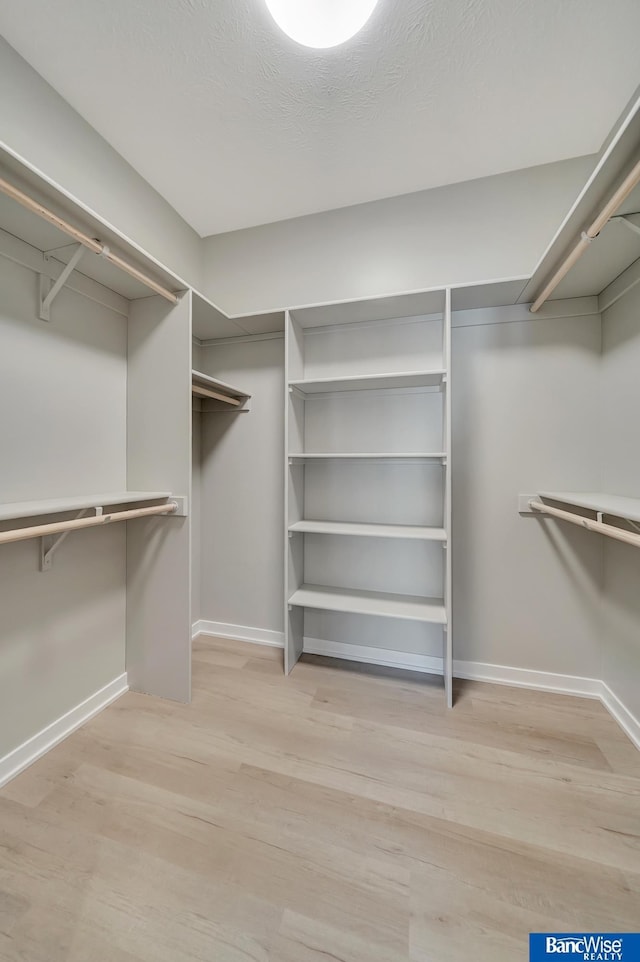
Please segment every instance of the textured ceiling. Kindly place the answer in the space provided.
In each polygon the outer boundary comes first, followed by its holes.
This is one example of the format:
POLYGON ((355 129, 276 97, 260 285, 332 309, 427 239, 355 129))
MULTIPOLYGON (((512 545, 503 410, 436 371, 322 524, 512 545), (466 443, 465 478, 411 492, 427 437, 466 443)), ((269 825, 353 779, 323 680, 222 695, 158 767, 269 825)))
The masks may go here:
POLYGON ((260 0, 0 0, 0 29, 9 42, 203 235, 211 234, 595 152, 639 82, 640 0, 381 0, 361 34, 344 46, 322 52, 300 47, 281 34, 260 0))

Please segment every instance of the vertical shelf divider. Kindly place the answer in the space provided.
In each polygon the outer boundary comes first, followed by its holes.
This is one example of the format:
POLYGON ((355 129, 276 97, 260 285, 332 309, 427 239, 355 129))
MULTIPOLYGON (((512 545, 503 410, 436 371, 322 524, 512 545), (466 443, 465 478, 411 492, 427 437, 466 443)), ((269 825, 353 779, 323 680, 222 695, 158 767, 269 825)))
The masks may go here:
MULTIPOLYGON (((131 301, 128 330, 127 411, 127 487, 142 490, 157 486, 188 497, 191 493, 191 382, 192 304, 191 291, 185 292, 174 305, 157 295, 131 301)), ((132 690, 187 703, 191 700, 191 517, 177 517, 162 524, 152 517, 130 521, 127 525, 127 613, 126 666, 132 690)))
POLYGON ((285 315, 285 385, 284 410, 285 426, 284 475, 285 479, 284 530, 284 674, 289 674, 302 654, 304 629, 304 608, 289 606, 288 599, 303 584, 304 562, 304 534, 290 535, 288 529, 290 524, 304 519, 304 474, 305 468, 303 463, 289 464, 288 451, 304 449, 304 417, 299 421, 304 402, 289 389, 289 381, 302 378, 304 369, 303 350, 303 330, 288 310, 285 315))
POLYGON ((444 502, 444 526, 446 534, 445 551, 445 588, 444 595, 446 614, 446 623, 444 628, 443 649, 443 672, 447 705, 450 709, 453 705, 453 647, 452 624, 452 478, 451 470, 452 466, 452 380, 451 373, 452 367, 451 330, 452 326, 451 305, 451 289, 447 288, 445 294, 445 311, 443 327, 443 365, 446 372, 444 388, 445 393, 443 411, 443 445, 446 456, 444 465, 445 479, 444 502))

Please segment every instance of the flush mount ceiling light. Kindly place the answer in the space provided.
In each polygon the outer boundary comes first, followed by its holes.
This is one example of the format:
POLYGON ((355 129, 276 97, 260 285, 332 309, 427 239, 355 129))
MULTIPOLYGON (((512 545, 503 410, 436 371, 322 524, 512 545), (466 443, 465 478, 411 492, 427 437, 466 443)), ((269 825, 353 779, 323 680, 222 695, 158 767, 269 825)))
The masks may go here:
POLYGON ((322 49, 334 47, 343 43, 355 35, 367 22, 379 0, 266 0, 266 4, 272 16, 278 25, 288 36, 301 45, 322 49))

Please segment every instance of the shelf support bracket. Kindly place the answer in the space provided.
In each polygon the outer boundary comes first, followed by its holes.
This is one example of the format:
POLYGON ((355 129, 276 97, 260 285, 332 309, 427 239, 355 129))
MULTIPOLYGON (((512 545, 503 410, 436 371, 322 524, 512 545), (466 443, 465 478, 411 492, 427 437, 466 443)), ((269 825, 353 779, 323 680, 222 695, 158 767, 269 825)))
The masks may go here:
POLYGON ((636 214, 631 214, 627 215, 620 215, 611 219, 621 223, 637 235, 640 235, 640 225, 630 218, 639 216, 636 214))
POLYGON ((51 279, 46 275, 40 274, 40 305, 39 316, 41 320, 50 321, 50 307, 57 295, 64 286, 72 271, 76 268, 86 249, 82 244, 78 244, 69 262, 64 267, 56 281, 51 286, 51 279))
POLYGON ((534 514, 533 510, 530 506, 530 501, 537 499, 538 495, 535 493, 520 493, 518 496, 518 512, 521 514, 534 514))
MULTIPOLYGON (((46 536, 41 538, 41 545, 40 568, 42 572, 50 570, 52 567, 54 554, 65 540, 71 532, 66 531, 56 536, 46 536)), ((82 509, 76 516, 76 520, 86 516, 88 509, 82 509)), ((97 517, 102 514, 102 507, 95 508, 97 517)))

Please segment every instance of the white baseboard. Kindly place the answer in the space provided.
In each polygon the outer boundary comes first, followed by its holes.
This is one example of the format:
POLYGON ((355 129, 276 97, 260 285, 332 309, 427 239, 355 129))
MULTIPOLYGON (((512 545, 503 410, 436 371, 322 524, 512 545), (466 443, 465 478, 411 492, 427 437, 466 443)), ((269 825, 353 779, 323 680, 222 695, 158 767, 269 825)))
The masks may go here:
POLYGON ((618 724, 625 732, 636 747, 640 750, 640 720, 633 715, 626 707, 609 687, 606 683, 602 682, 602 686, 601 701, 618 724))
POLYGON ((484 681, 489 683, 569 694, 584 697, 600 698, 602 690, 602 682, 598 679, 554 673, 483 663, 454 660, 453 673, 456 678, 484 681))
MULTIPOLYGON (((597 698, 601 697, 602 682, 596 679, 537 671, 489 664, 454 660, 453 673, 455 677, 492 683, 597 698)), ((305 637, 303 643, 303 651, 307 653, 433 674, 443 674, 443 658, 436 656, 431 656, 305 637)))
POLYGON ((0 759, 0 787, 17 775, 52 748, 128 690, 127 674, 124 673, 105 686, 12 751, 0 759))
POLYGON ((366 663, 427 673, 443 675, 443 661, 441 657, 415 654, 368 646, 355 645, 304 636, 302 650, 306 653, 366 663))
POLYGON ((200 620, 194 623, 192 627, 192 639, 201 634, 280 648, 284 648, 284 633, 276 631, 254 627, 200 620))

